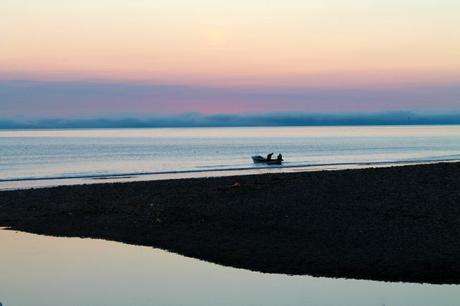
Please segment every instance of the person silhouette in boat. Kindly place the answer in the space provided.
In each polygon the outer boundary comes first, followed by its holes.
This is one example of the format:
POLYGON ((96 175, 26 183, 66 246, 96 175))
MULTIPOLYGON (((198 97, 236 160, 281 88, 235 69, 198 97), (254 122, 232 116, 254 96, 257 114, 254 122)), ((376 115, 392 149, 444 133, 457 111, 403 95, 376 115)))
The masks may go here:
POLYGON ((266 159, 267 161, 271 161, 272 159, 272 157, 274 153, 271 153, 267 155, 266 159))
POLYGON ((282 162, 280 161, 284 161, 283 160, 281 152, 279 155, 278 153, 277 160, 277 161, 282 162))

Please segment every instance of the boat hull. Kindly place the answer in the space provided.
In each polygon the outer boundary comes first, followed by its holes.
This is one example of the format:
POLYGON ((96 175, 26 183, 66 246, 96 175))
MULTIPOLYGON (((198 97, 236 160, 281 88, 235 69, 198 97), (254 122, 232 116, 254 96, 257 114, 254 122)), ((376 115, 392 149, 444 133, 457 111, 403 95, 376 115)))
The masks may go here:
POLYGON ((254 163, 261 164, 276 165, 280 165, 282 164, 282 160, 274 159, 269 160, 261 156, 252 156, 252 159, 254 163))

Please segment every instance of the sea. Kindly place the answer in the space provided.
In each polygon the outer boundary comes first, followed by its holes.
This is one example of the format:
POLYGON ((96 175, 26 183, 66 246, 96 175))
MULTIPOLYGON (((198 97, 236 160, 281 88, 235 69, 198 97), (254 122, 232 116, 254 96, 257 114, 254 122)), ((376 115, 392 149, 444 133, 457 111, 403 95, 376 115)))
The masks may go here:
MULTIPOLYGON (((232 175, 347 169, 460 161, 460 126, 363 126, 359 127, 289 127, 144 129, 20 130, 0 130, 0 189, 36 188, 60 185, 82 184, 232 175), (266 155, 283 153, 285 161, 281 166, 268 166, 252 164, 251 155, 266 155)), ((460 286, 373 281, 261 273, 219 265, 152 248, 94 239, 51 237, 15 231, 7 228, 0 228, 0 305, 6 306, 129 305, 147 306, 154 305, 228 306, 239 305, 256 306, 260 305, 387 306, 453 306, 460 305, 460 286)))
POLYGON ((19 130, 0 130, 0 190, 46 187, 64 185, 168 179, 304 171, 331 170, 460 161, 460 126, 456 125, 434 126, 350 126, 312 127, 255 127, 108 129, 19 130), (265 156, 273 152, 275 157, 281 152, 284 160, 282 165, 254 164, 250 156, 257 155, 265 156))

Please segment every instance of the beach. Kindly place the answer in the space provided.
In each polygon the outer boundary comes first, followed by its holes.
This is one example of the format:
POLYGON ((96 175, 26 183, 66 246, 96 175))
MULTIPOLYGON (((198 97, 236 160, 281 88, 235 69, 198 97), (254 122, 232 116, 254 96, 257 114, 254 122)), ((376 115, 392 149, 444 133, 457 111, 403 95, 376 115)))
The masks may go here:
POLYGON ((219 264, 261 272, 392 281, 438 283, 460 283, 460 163, 440 163, 436 164, 368 169, 269 174, 140 182, 96 184, 0 192, 0 226, 38 234, 99 238, 137 245, 151 246, 219 264))

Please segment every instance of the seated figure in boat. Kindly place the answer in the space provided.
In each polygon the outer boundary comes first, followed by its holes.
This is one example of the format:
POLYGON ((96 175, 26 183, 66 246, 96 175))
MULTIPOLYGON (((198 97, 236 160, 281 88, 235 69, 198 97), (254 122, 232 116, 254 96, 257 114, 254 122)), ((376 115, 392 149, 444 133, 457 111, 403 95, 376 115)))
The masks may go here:
POLYGON ((283 161, 282 154, 280 154, 282 153, 278 154, 277 159, 277 161, 281 161, 279 162, 283 161))

